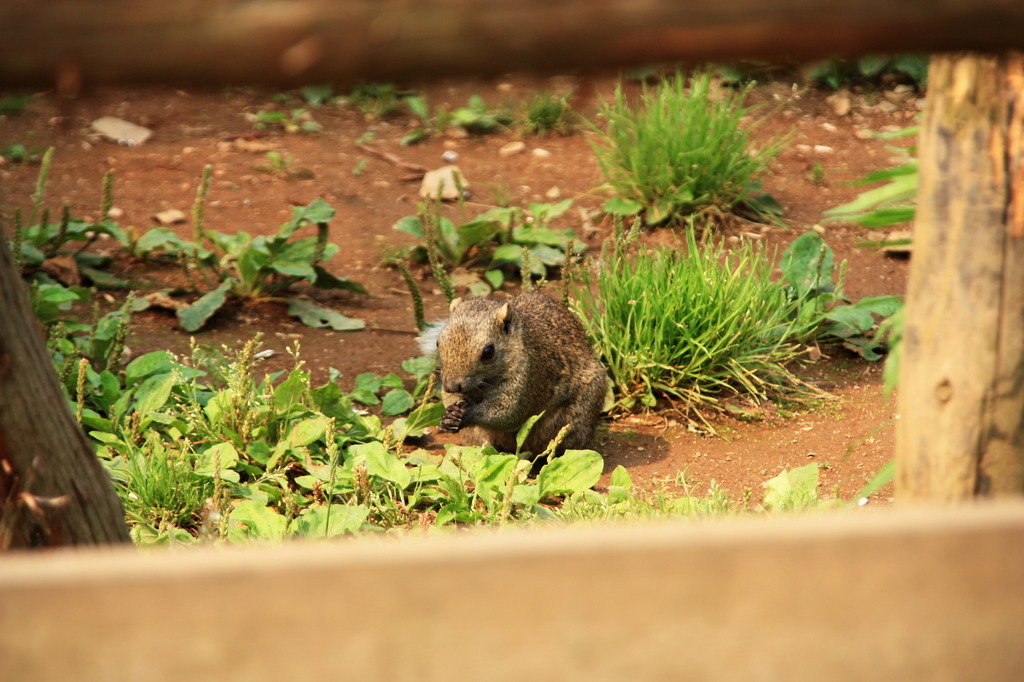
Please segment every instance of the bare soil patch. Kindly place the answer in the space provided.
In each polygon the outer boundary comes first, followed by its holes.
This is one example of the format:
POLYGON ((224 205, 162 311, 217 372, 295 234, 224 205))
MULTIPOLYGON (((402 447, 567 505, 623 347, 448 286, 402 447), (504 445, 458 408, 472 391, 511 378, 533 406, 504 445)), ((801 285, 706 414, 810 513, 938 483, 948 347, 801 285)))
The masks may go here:
MULTIPOLYGON (((497 150, 520 137, 514 130, 487 136, 436 135, 413 147, 398 143, 416 122, 404 111, 382 119, 367 117, 350 107, 327 105, 310 109, 324 130, 318 134, 256 133, 248 115, 274 108, 273 92, 241 88, 206 90, 155 87, 96 89, 69 103, 44 94, 21 115, 0 119, 0 148, 17 142, 32 148, 57 147, 47 198, 53 208, 70 201, 74 215, 98 219, 103 173, 116 170, 115 205, 122 213, 118 223, 145 231, 158 211, 173 208, 189 211, 204 164, 215 169, 205 221, 210 229, 272 235, 290 216, 292 207, 322 197, 338 210, 331 237, 341 247, 328 269, 363 283, 373 294, 367 298, 346 294, 320 296, 321 302, 367 322, 367 331, 345 333, 312 329, 287 316, 283 307, 269 302, 239 305, 223 311, 196 339, 201 343, 239 345, 259 330, 278 355, 267 362, 267 370, 289 365, 285 348, 298 341, 304 361, 320 381, 331 366, 341 370, 347 388, 360 372, 397 372, 401 361, 417 354, 411 302, 397 272, 380 264, 384 254, 410 241, 391 227, 397 219, 416 212, 418 181, 414 174, 357 148, 357 140, 423 167, 440 167, 444 151, 454 151, 473 192, 466 210, 472 212, 506 201, 516 204, 570 197, 584 211, 603 204, 600 170, 583 132, 564 137, 524 137, 526 151, 507 157, 497 150), (152 139, 132 148, 97 139, 89 133, 89 122, 107 114, 153 128, 152 139), (267 150, 291 159, 289 167, 309 170, 294 174, 260 172, 267 150)), ((694 494, 703 494, 714 481, 735 499, 761 500, 761 483, 783 470, 815 461, 822 463, 822 495, 850 499, 893 454, 895 403, 881 394, 881 365, 867 363, 841 348, 828 348, 826 356, 806 371, 830 390, 832 398, 794 412, 767 411, 755 423, 720 418, 718 438, 695 434, 669 412, 634 415, 606 422, 598 441, 609 471, 622 463, 645 488, 681 488, 683 480, 694 494)), ((727 240, 754 239, 779 250, 821 221, 823 211, 853 198, 860 189, 845 183, 895 162, 893 150, 864 132, 906 126, 921 107, 917 94, 852 93, 852 109, 840 117, 827 92, 779 81, 758 85, 753 94, 768 118, 755 135, 790 134, 791 143, 775 163, 764 187, 784 207, 786 228, 737 223, 723 231, 727 240)), ((578 111, 592 117, 602 96, 611 96, 614 74, 586 81, 511 76, 497 81, 434 83, 421 87, 431 106, 461 107, 473 93, 494 104, 524 102, 535 92, 576 87, 578 111)), ((840 259, 849 261, 846 289, 851 298, 905 292, 907 263, 856 245, 879 235, 852 225, 827 225, 823 236, 840 259)), ((186 352, 190 338, 169 314, 148 310, 135 316, 129 344, 134 355, 161 347, 186 352)), ((28 212, 38 166, 8 163, 0 167, 0 210, 7 226, 17 206, 28 212)), ((116 271, 144 288, 158 288, 180 276, 176 270, 120 259, 116 271)), ((583 219, 573 210, 570 221, 594 250, 611 234, 607 223, 580 230, 583 219)), ((446 309, 444 299, 423 272, 428 317, 441 319, 446 309)), ((652 242, 672 241, 672 233, 664 229, 644 236, 652 242)), ((191 236, 191 225, 179 225, 183 237, 191 236)))

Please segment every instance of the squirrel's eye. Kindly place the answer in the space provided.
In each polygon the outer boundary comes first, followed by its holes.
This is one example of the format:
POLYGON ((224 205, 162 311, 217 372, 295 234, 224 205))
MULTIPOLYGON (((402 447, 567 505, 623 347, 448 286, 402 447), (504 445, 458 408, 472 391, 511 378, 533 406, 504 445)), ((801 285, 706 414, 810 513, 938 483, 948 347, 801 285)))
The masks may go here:
POLYGON ((481 357, 482 361, 488 361, 493 359, 495 354, 495 349, 493 344, 489 344, 482 350, 481 357))

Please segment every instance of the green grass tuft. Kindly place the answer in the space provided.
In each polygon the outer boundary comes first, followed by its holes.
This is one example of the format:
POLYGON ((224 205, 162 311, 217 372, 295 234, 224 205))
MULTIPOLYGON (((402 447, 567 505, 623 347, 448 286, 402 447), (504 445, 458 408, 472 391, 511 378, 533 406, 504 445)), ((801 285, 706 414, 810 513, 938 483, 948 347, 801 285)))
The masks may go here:
POLYGON ((749 134, 742 126, 743 118, 753 110, 742 105, 750 87, 733 90, 712 90, 711 76, 705 72, 693 75, 687 88, 687 77, 678 71, 674 76, 663 78, 654 90, 645 85, 639 102, 634 107, 619 85, 613 102, 604 104, 601 111, 608 124, 604 132, 596 128, 596 140, 591 143, 605 178, 617 195, 617 212, 627 214, 643 212, 646 225, 681 224, 687 217, 697 214, 712 216, 730 212, 760 194, 759 179, 782 148, 780 140, 772 140, 757 148, 751 146, 749 134))
POLYGON ((719 242, 699 244, 689 228, 684 249, 631 250, 619 244, 605 249, 593 287, 586 282, 577 288, 576 308, 611 376, 619 406, 629 410, 638 404, 652 408, 659 398, 668 398, 685 411, 703 407, 724 408, 720 397, 737 391, 758 402, 797 387, 800 383, 784 366, 797 356, 799 347, 792 335, 793 307, 784 284, 772 279, 773 262, 751 245, 742 245, 727 253, 719 242))

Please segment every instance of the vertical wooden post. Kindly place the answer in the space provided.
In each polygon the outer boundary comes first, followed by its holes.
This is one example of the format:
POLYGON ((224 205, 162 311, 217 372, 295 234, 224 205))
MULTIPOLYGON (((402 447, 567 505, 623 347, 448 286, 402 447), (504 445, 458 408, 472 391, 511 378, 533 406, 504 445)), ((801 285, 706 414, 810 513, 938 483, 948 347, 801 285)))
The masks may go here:
POLYGON ((897 495, 903 499, 953 500, 981 496, 1024 493, 1024 54, 1012 53, 998 57, 961 54, 934 56, 930 65, 928 98, 920 139, 920 184, 914 241, 915 249, 909 285, 899 399, 901 419, 897 432, 897 495))
POLYGON ((121 504, 108 475, 74 417, 60 385, 4 234, 0 231, 0 549, 130 542, 121 504))

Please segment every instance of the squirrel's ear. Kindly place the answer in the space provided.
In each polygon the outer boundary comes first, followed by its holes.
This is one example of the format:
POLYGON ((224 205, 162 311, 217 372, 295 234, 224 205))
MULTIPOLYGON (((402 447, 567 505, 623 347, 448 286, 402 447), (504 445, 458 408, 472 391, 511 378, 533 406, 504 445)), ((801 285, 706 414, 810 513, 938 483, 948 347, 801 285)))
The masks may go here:
POLYGON ((503 327, 507 334, 511 320, 509 314, 510 310, 508 301, 497 310, 495 318, 498 324, 503 327))
POLYGON ((450 302, 449 309, 450 313, 454 312, 457 306, 462 302, 462 298, 455 298, 450 302))

